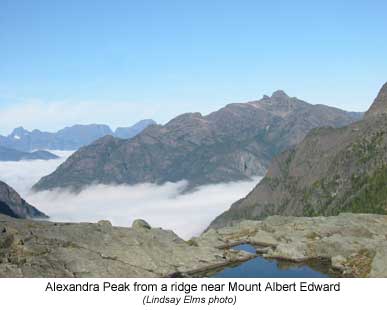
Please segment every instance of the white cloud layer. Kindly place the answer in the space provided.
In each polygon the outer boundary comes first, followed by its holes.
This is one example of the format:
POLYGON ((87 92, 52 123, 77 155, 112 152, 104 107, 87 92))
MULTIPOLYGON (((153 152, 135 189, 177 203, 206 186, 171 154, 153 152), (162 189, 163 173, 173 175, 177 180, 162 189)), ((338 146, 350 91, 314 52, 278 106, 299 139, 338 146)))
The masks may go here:
POLYGON ((187 238, 202 232, 216 216, 228 209, 231 204, 248 193, 256 184, 258 180, 247 182, 235 182, 227 184, 220 184, 203 186, 193 193, 181 194, 181 190, 184 188, 185 182, 169 183, 163 185, 145 184, 130 186, 123 185, 115 186, 96 185, 88 188, 77 195, 66 192, 55 191, 51 192, 47 191, 28 195, 27 200, 49 215, 53 221, 85 222, 95 222, 102 219, 108 219, 116 226, 131 226, 134 219, 143 218, 153 226, 174 230, 180 237, 187 238))
POLYGON ((25 196, 29 191, 33 184, 35 184, 41 177, 49 174, 52 172, 74 152, 72 151, 49 151, 55 154, 60 158, 52 160, 34 160, 30 161, 8 162, 0 162, 0 179, 17 190, 20 195, 25 196))
POLYGON ((130 227, 134 219, 143 218, 153 226, 174 230, 180 237, 189 238, 202 232, 215 217, 230 207, 232 203, 244 196, 258 183, 259 178, 249 181, 245 181, 203 186, 193 193, 181 194, 187 182, 182 181, 177 183, 167 183, 163 185, 147 184, 141 184, 132 186, 124 185, 98 185, 89 187, 77 195, 66 191, 48 191, 36 193, 29 192, 29 188, 42 176, 47 174, 54 170, 70 153, 62 153, 62 158, 58 160, 42 161, 28 161, 9 163, 0 163, 0 179, 6 182, 22 194, 27 201, 50 216, 52 221, 89 222, 95 222, 102 219, 109 219, 114 225, 130 227))

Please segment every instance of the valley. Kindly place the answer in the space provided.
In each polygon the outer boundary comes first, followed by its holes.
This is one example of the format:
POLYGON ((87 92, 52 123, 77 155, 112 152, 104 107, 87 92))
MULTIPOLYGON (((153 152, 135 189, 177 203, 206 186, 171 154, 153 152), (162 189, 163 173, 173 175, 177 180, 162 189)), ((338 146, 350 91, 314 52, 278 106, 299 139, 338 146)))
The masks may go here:
MULTIPOLYGON (((0 245, 0 276, 5 277, 183 277, 260 277, 264 276, 277 277, 385 277, 387 272, 385 196, 382 189, 385 184, 385 129, 387 110, 387 85, 385 83, 363 120, 356 119, 361 115, 310 105, 279 91, 258 101, 244 104, 233 104, 204 117, 199 114, 181 115, 163 126, 154 124, 131 139, 118 139, 108 135, 59 159, 44 161, 25 161, 0 164, 0 171, 14 170, 7 179, 19 188, 28 202, 6 183, 0 183, 0 245), (140 169, 155 166, 151 159, 141 168, 133 166, 131 171, 141 174, 140 183, 109 177, 100 183, 92 181, 96 172, 116 171, 123 159, 125 165, 143 163, 145 153, 169 158, 168 173, 174 173, 197 158, 206 158, 199 166, 208 167, 207 159, 218 166, 198 182, 190 177, 203 172, 192 164, 184 173, 187 178, 144 177, 140 169), (266 168, 261 163, 240 153, 246 145, 232 142, 242 135, 252 148, 264 150, 270 134, 256 136, 262 125, 269 132, 271 126, 264 122, 255 129, 257 118, 274 120, 286 127, 289 134, 271 142, 267 160, 273 159, 264 178, 257 177, 266 168), (300 123, 293 119, 305 109, 318 111, 319 121, 336 126, 313 128, 299 132, 300 123), (24 165, 46 167, 27 182, 18 176, 16 167, 24 165), (62 170, 70 187, 55 187, 51 177, 57 177, 62 170), (236 160, 226 164, 215 159, 226 154, 236 160), (54 171, 34 185, 34 181, 49 171, 54 171), (229 116, 232 126, 220 122, 229 116), (166 156, 163 143, 173 152, 166 156), (123 150, 129 150, 130 157, 121 156, 123 150), (49 188, 39 188, 45 182, 49 182, 49 188), (242 160, 242 168, 234 166, 242 160), (290 136, 298 131, 294 141, 290 136), (74 183, 80 185, 76 191, 73 187, 74 183), (144 147, 147 152, 136 152, 144 147), (70 171, 77 171, 79 178, 70 171), (231 209, 226 208, 233 202, 231 209)), ((156 167, 164 161, 155 158, 156 167)))

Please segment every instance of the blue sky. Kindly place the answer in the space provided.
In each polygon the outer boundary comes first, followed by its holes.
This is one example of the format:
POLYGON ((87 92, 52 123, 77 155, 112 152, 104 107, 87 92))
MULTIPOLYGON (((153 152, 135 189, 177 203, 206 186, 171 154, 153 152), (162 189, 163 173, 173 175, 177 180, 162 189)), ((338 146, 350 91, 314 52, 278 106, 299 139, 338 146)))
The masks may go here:
POLYGON ((239 102, 256 99, 277 89, 284 89, 288 94, 311 102, 332 105, 349 110, 366 110, 380 87, 387 79, 387 1, 330 1, 226 1, 148 1, 112 0, 108 1, 0 0, 0 133, 5 133, 15 126, 23 125, 30 129, 36 128, 51 130, 76 122, 86 123, 101 122, 116 126, 128 125, 141 118, 151 118, 164 122, 182 112, 197 111, 208 113, 230 102, 239 102))

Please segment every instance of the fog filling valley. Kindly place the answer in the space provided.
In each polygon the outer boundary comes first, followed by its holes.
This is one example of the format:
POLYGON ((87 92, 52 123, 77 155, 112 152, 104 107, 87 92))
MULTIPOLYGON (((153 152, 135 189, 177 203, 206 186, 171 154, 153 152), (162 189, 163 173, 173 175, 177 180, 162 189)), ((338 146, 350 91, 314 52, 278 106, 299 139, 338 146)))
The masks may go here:
POLYGON ((115 226, 131 226, 133 220, 140 218, 146 220, 152 226, 172 230, 180 236, 187 239, 202 232, 216 216, 229 208, 232 203, 243 197, 256 186, 260 178, 255 178, 251 180, 202 186, 193 192, 181 194, 188 182, 183 181, 176 183, 168 183, 161 185, 150 184, 126 185, 95 185, 87 188, 78 195, 65 190, 57 190, 34 193, 29 190, 39 179, 55 170, 72 152, 54 151, 52 152, 62 157, 58 159, 45 161, 43 160, 12 162, 0 162, 0 179, 14 188, 25 200, 50 216, 50 221, 87 222, 94 222, 105 219, 110 220, 115 226))

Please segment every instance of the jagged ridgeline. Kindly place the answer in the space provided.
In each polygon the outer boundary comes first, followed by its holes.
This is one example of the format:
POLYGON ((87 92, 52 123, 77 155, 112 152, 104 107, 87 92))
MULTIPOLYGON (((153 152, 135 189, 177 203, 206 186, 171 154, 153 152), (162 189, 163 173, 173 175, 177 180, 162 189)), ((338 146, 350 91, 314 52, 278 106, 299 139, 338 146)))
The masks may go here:
POLYGON ((129 139, 141 132, 142 130, 151 125, 156 124, 153 120, 148 119, 146 120, 142 120, 130 127, 119 127, 113 132, 109 126, 101 124, 77 125, 66 127, 56 132, 46 132, 38 130, 29 131, 21 127, 16 128, 7 136, 0 136, 0 146, 10 149, 26 152, 30 152, 37 149, 66 150, 75 150, 81 147, 89 144, 98 139, 107 135, 112 135, 118 138, 129 139))
POLYGON ((265 96, 260 100, 246 103, 234 103, 206 116, 196 113, 181 114, 163 126, 150 126, 133 139, 125 141, 108 136, 101 139, 75 153, 53 173, 43 178, 34 186, 34 190, 44 190, 60 187, 69 187, 77 190, 87 185, 96 183, 133 184, 147 182, 155 183, 174 182, 187 179, 192 187, 203 184, 234 181, 246 179, 252 176, 264 174, 273 156, 301 141, 312 128, 324 126, 340 127, 362 118, 362 113, 351 113, 323 105, 312 105, 296 98, 287 96, 283 91, 276 91, 271 97, 265 96))
POLYGON ((233 204, 230 209, 214 220, 210 227, 222 227, 243 219, 260 219, 270 215, 292 215, 297 216, 336 215, 342 212, 387 214, 387 82, 382 88, 363 120, 339 129, 329 128, 321 128, 312 130, 302 142, 296 147, 283 153, 273 160, 266 176, 245 198, 233 204))

